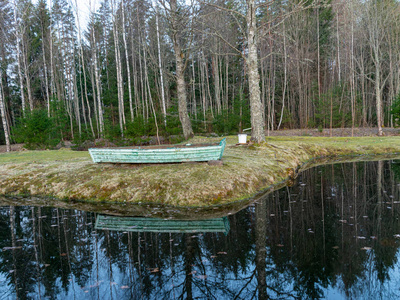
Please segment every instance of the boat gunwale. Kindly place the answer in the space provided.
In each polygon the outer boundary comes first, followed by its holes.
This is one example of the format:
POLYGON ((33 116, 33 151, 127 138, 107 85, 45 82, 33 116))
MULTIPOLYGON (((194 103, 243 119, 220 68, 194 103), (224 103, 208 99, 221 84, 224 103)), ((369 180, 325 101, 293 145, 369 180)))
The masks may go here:
POLYGON ((195 150, 220 150, 222 146, 220 145, 212 145, 214 146, 202 147, 180 148, 160 148, 150 149, 128 148, 89 148, 90 151, 101 152, 101 151, 108 152, 112 152, 116 150, 120 153, 128 153, 135 152, 152 153, 173 152, 178 152, 177 150, 184 152, 186 151, 195 150))
POLYGON ((154 150, 175 149, 180 149, 201 148, 207 148, 217 146, 221 146, 219 141, 215 143, 211 143, 187 144, 169 144, 157 145, 141 146, 137 146, 115 147, 99 147, 89 148, 89 150, 95 149, 96 150, 128 150, 132 149, 133 150, 154 150))

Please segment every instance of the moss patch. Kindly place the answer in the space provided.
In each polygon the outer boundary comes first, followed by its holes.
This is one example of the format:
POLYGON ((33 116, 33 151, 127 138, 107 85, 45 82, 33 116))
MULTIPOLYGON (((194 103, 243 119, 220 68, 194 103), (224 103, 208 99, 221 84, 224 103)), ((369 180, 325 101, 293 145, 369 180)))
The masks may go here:
MULTIPOLYGON (((93 164, 87 152, 76 152, 64 149, 56 151, 28 151, 0 154, 0 195, 17 195, 26 194, 34 196, 50 196, 70 201, 76 199, 86 201, 129 203, 156 203, 174 206, 199 206, 222 205, 246 199, 271 186, 295 176, 296 172, 313 165, 351 159, 365 159, 367 155, 386 154, 400 154, 400 137, 363 137, 347 138, 301 137, 267 137, 267 142, 260 145, 236 145, 237 136, 227 138, 228 142, 223 158, 224 166, 211 166, 206 163, 160 164, 153 165, 109 164, 93 164), (311 160, 316 157, 323 158, 319 160, 311 160)), ((218 138, 209 139, 196 137, 189 142, 196 143, 217 141, 218 138)))

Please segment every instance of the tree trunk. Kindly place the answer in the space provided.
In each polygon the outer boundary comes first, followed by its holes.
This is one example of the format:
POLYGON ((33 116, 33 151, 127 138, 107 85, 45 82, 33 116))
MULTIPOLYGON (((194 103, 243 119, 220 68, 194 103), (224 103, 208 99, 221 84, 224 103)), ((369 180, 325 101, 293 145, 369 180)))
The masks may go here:
POLYGON ((380 84, 381 84, 380 66, 376 63, 375 76, 376 76, 375 83, 376 110, 377 120, 378 131, 378 135, 381 136, 383 135, 382 124, 382 92, 380 84))
POLYGON ((283 22, 283 37, 284 65, 284 77, 283 84, 282 101, 282 105, 280 118, 279 123, 277 127, 277 130, 279 130, 281 125, 284 113, 285 104, 285 100, 287 83, 287 54, 286 41, 286 37, 285 22, 283 22))
POLYGON ((142 61, 141 50, 141 35, 140 31, 141 29, 139 17, 139 11, 137 8, 137 15, 136 13, 138 26, 139 28, 138 39, 138 43, 139 63, 139 67, 140 81, 140 85, 141 97, 142 103, 140 104, 142 107, 142 115, 144 120, 147 120, 146 116, 146 112, 145 110, 146 106, 145 103, 147 103, 147 98, 144 96, 148 94, 146 92, 145 94, 145 89, 143 75, 142 61))
POLYGON ((187 96, 186 85, 184 75, 184 66, 182 56, 179 45, 174 40, 174 45, 176 64, 176 69, 177 91, 179 116, 182 127, 185 140, 190 138, 194 135, 189 117, 187 107, 187 96))
POLYGON ((119 45, 119 40, 118 35, 119 35, 116 17, 114 10, 114 1, 112 1, 111 4, 112 8, 113 26, 114 47, 115 49, 115 57, 117 76, 118 100, 119 122, 121 134, 122 138, 124 135, 125 116, 124 109, 123 92, 123 88, 121 68, 120 54, 119 45))
POLYGON ((246 14, 247 28, 248 54, 247 60, 250 100, 250 108, 252 132, 251 136, 251 140, 257 143, 264 142, 265 138, 263 115, 263 110, 260 95, 258 60, 257 54, 256 17, 256 9, 255 0, 247 0, 247 16, 246 14))
MULTIPOLYGON (((53 25, 50 20, 50 22, 49 35, 49 39, 50 59, 50 95, 51 101, 53 101, 54 85, 54 66, 53 47, 53 25)), ((51 21, 52 19, 52 10, 51 8, 49 13, 50 15, 50 19, 51 21)), ((50 7, 52 7, 51 0, 50 2, 50 7)))
POLYGON ((92 54, 94 61, 94 69, 96 85, 97 93, 97 104, 98 110, 99 130, 99 136, 103 138, 104 126, 103 115, 103 111, 101 97, 101 89, 98 66, 97 57, 97 53, 96 40, 94 30, 92 32, 92 40, 93 44, 92 49, 92 54))
POLYGON ((163 73, 161 57, 160 40, 159 26, 158 13, 158 6, 156 6, 156 24, 157 38, 158 58, 158 64, 160 75, 160 83, 161 95, 162 105, 162 109, 164 120, 164 124, 165 128, 167 126, 166 113, 166 106, 165 95, 164 86, 163 73))
POLYGON ((131 121, 133 121, 134 117, 133 109, 132 92, 131 83, 130 66, 129 62, 128 49, 126 40, 125 27, 125 13, 124 4, 122 0, 121 4, 122 12, 122 30, 124 46, 125 50, 125 54, 127 69, 128 84, 129 102, 131 121))
MULTIPOLYGON (((84 79, 84 92, 85 96, 86 104, 88 108, 88 114, 89 122, 93 138, 95 136, 92 121, 91 112, 91 108, 89 103, 87 87, 86 70, 84 58, 82 43, 81 33, 81 29, 78 14, 78 7, 77 0, 75 0, 76 12, 77 16, 78 32, 79 43, 80 49, 80 54, 82 66, 83 75, 84 79)), ((86 117, 85 112, 83 112, 85 119, 85 125, 86 123, 86 117)), ((82 100, 82 106, 84 109, 84 104, 82 100)))
POLYGON ((220 82, 219 69, 218 65, 219 65, 218 61, 218 57, 217 55, 213 55, 212 58, 212 66, 214 81, 214 91, 216 106, 218 115, 221 114, 221 107, 220 88, 220 82))
MULTIPOLYGON (((72 68, 71 67, 72 72, 70 73, 71 83, 71 89, 73 92, 73 97, 75 105, 75 117, 78 125, 78 129, 79 135, 81 138, 82 132, 81 111, 78 94, 77 83, 77 78, 76 74, 77 74, 74 62, 73 65, 71 62, 72 68)), ((82 115, 84 115, 84 107, 82 107, 82 115)), ((75 57, 75 52, 73 49, 73 57, 75 57)), ((82 99, 82 103, 83 105, 83 101, 82 99)))
POLYGON ((92 88, 93 99, 93 103, 95 122, 97 123, 95 123, 97 131, 98 133, 99 129, 99 122, 97 104, 97 100, 96 85, 94 77, 95 69, 94 70, 94 66, 93 62, 90 66, 91 70, 90 72, 90 76, 92 88))
POLYGON ((171 0, 170 3, 172 14, 171 23, 172 31, 172 39, 174 48, 176 64, 176 75, 177 87, 178 107, 180 122, 181 122, 184 136, 185 139, 189 139, 194 135, 188 113, 187 106, 187 95, 185 79, 184 74, 185 69, 184 58, 184 54, 181 49, 179 32, 176 30, 179 16, 178 15, 177 0, 171 0))
POLYGON ((194 113, 195 119, 196 120, 197 120, 197 116, 196 91, 195 85, 196 85, 195 67, 195 64, 194 57, 192 57, 192 104, 192 113, 194 113))
POLYGON ((26 104, 25 105, 24 85, 22 72, 21 59, 20 36, 19 23, 17 20, 17 15, 18 17, 17 10, 17 2, 14 0, 14 20, 16 41, 17 49, 17 58, 18 74, 20 86, 21 95, 21 99, 22 113, 24 118, 26 114, 25 112, 25 108, 26 104))
MULTIPOLYGON (((355 114, 356 97, 355 84, 354 63, 354 17, 352 12, 351 29, 351 48, 350 63, 350 67, 351 71, 350 74, 351 78, 350 79, 351 99, 351 106, 352 126, 351 135, 354 136, 354 132, 355 114)), ((350 10, 353 12, 353 9, 350 10)))
POLYGON ((8 124, 6 117, 6 113, 5 100, 3 96, 3 89, 1 80, 2 76, 2 71, 0 68, 0 114, 2 121, 3 128, 5 137, 6 145, 6 151, 9 152, 11 151, 8 124))
POLYGON ((50 117, 50 97, 49 92, 48 73, 46 61, 45 48, 45 41, 44 43, 45 34, 43 24, 42 25, 42 35, 43 39, 42 44, 42 54, 44 70, 45 87, 46 101, 47 111, 48 113, 48 117, 50 117))
POLYGON ((22 58, 24 69, 24 74, 26 83, 26 87, 28 95, 28 99, 30 111, 33 111, 34 108, 33 99, 31 87, 31 84, 29 70, 29 65, 27 61, 27 54, 26 52, 27 50, 25 46, 25 41, 22 41, 22 58))

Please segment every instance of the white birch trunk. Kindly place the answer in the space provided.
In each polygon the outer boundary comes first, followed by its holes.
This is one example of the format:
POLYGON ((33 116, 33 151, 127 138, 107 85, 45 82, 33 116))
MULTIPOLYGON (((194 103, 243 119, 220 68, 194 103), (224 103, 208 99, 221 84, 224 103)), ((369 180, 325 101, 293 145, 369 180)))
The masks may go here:
MULTIPOLYGON (((99 137, 103 137, 104 129, 104 124, 102 104, 101 97, 101 88, 99 72, 98 68, 97 53, 97 45, 94 30, 95 29, 91 28, 91 37, 92 49, 93 69, 95 80, 95 85, 93 85, 93 90, 94 100, 95 104, 97 101, 97 112, 96 119, 98 123, 98 131, 99 137), (97 89, 97 93, 96 94, 95 89, 97 89)), ((91 1, 89 0, 89 5, 92 16, 93 14, 93 9, 91 3, 91 1)))
POLYGON ((26 87, 28 95, 28 99, 30 111, 32 111, 34 107, 33 106, 33 100, 31 88, 30 77, 29 70, 29 66, 27 60, 26 50, 24 46, 24 41, 22 41, 22 58, 24 69, 24 74, 26 83, 26 87))
MULTIPOLYGON (((149 96, 149 100, 150 104, 153 114, 155 124, 156 128, 156 134, 158 142, 159 145, 160 143, 159 134, 159 130, 156 113, 155 110, 152 98, 151 93, 149 82, 147 64, 146 53, 147 49, 145 48, 144 49, 144 71, 145 81, 145 85, 148 91, 149 96)), ((146 45, 143 40, 143 44, 145 46, 146 45)))
POLYGON ((145 120, 146 118, 146 107, 147 99, 146 97, 147 93, 145 93, 143 74, 142 61, 141 48, 140 46, 141 36, 139 32, 139 43, 138 47, 139 59, 139 65, 140 83, 141 97, 141 101, 142 115, 145 120))
POLYGON ((157 37, 158 57, 158 64, 160 75, 160 83, 161 95, 162 105, 162 109, 164 120, 164 125, 166 128, 167 124, 166 113, 166 108, 165 93, 164 88, 163 71, 161 58, 160 39, 159 29, 158 10, 158 6, 156 6, 156 25, 157 37))
POLYGON ((91 70, 90 75, 91 82, 92 86, 93 100, 94 113, 96 129, 97 129, 97 132, 99 132, 99 122, 97 104, 97 98, 96 83, 94 78, 95 68, 93 61, 90 65, 91 70))
POLYGON ((339 16, 337 13, 336 18, 336 27, 337 45, 337 55, 338 73, 338 78, 339 84, 341 81, 341 65, 340 48, 340 44, 339 27, 339 16))
MULTIPOLYGON (((77 17, 78 33, 80 51, 80 55, 81 59, 83 73, 84 79, 84 92, 85 96, 86 104, 88 108, 88 114, 89 122, 93 138, 95 136, 91 117, 91 110, 88 98, 88 95, 86 79, 86 72, 84 59, 82 43, 80 23, 78 13, 78 7, 77 0, 75 0, 76 12, 77 17)), ((85 111, 83 111, 84 116, 85 120, 85 125, 86 123, 86 116, 85 111)), ((84 104, 82 100, 82 104, 83 110, 84 110, 84 104)))
POLYGON ((317 12, 317 48, 317 73, 318 91, 318 97, 320 100, 321 96, 321 79, 320 62, 321 64, 320 57, 320 30, 319 11, 319 4, 318 2, 316 10, 317 12))
POLYGON ((196 83, 195 70, 195 64, 194 57, 192 57, 192 98, 193 106, 192 110, 195 116, 195 120, 197 120, 197 111, 196 98, 195 81, 196 83))
POLYGON ((124 90, 123 83, 122 68, 121 55, 119 47, 118 46, 117 51, 118 61, 117 61, 119 77, 119 83, 118 85, 120 93, 121 105, 121 110, 122 122, 125 127, 126 122, 124 104, 124 90))
POLYGON ((378 135, 381 136, 383 135, 383 131, 382 126, 383 123, 382 118, 382 100, 381 79, 381 75, 380 70, 379 57, 377 57, 377 62, 375 65, 375 78, 376 76, 375 83, 376 111, 377 119, 378 131, 378 135))
POLYGON ((101 89, 99 72, 97 58, 97 53, 96 40, 95 36, 94 31, 92 31, 92 35, 93 45, 92 53, 94 61, 94 69, 95 77, 97 92, 97 104, 98 110, 99 130, 99 136, 103 138, 104 129, 104 125, 103 110, 101 98, 101 89))
POLYGON ((119 45, 118 30, 117 22, 114 10, 114 1, 112 1, 111 4, 112 9, 113 27, 113 32, 115 52, 115 56, 117 76, 117 83, 118 99, 119 121, 121 135, 123 138, 124 132, 125 119, 124 110, 123 96, 122 77, 121 70, 120 53, 118 45, 119 45))
MULTIPOLYGON (((52 34, 53 24, 51 23, 52 17, 52 9, 49 10, 50 18, 50 35, 49 40, 50 44, 49 49, 50 47, 50 96, 51 100, 53 100, 54 86, 54 72, 53 49, 53 32, 52 34)), ((50 0, 50 5, 49 3, 50 9, 52 6, 52 1, 50 0)))
POLYGON ((355 112, 355 107, 356 97, 355 84, 354 63, 354 20, 353 7, 351 4, 351 11, 352 15, 351 22, 351 47, 350 64, 350 68, 351 72, 350 73, 351 79, 350 77, 351 97, 351 106, 352 124, 352 128, 351 133, 352 137, 354 136, 354 132, 355 112))
POLYGON ((18 74, 20 86, 21 96, 21 101, 23 117, 25 117, 26 113, 25 109, 26 103, 25 105, 24 85, 22 72, 21 59, 21 50, 20 45, 21 41, 19 23, 17 19, 18 14, 17 13, 17 4, 16 0, 14 0, 14 20, 16 41, 17 51, 17 60, 18 74))
POLYGON ((129 61, 128 48, 126 40, 125 27, 125 16, 124 1, 121 2, 122 14, 122 28, 123 40, 125 51, 125 55, 127 67, 128 86, 129 100, 130 113, 132 122, 134 119, 133 105, 132 94, 131 81, 130 66, 129 61))
MULTIPOLYGON (((80 116, 80 107, 78 94, 77 87, 76 70, 75 65, 73 61, 72 62, 70 61, 70 68, 69 74, 70 78, 71 94, 72 97, 69 99, 73 99, 75 104, 75 115, 78 126, 79 137, 82 133, 81 117, 80 116)), ((73 54, 72 56, 74 59, 75 55, 74 46, 75 45, 71 44, 72 52, 73 54)))
MULTIPOLYGON (((132 55, 132 62, 134 87, 135 105, 135 112, 137 117, 139 115, 140 105, 141 105, 139 99, 138 83, 137 66, 135 56, 136 55, 132 55)), ((133 44, 133 38, 132 41, 132 49, 134 49, 133 44)))
MULTIPOLYGON (((225 58, 226 63, 225 68, 226 66, 225 75, 225 108, 228 112, 229 108, 229 104, 228 100, 229 92, 229 57, 230 56, 226 55, 226 60, 225 58)), ((233 97, 232 98, 233 100, 233 97)))
POLYGON ((283 22, 283 37, 284 57, 284 80, 283 84, 282 101, 282 105, 281 114, 278 126, 277 125, 277 130, 279 130, 283 119, 285 105, 285 101, 287 82, 287 56, 286 37, 285 22, 283 22))
POLYGON ((6 117, 6 113, 5 100, 3 94, 3 88, 1 82, 2 75, 2 71, 0 68, 0 114, 2 121, 3 128, 5 137, 6 145, 6 151, 9 152, 11 151, 10 140, 8 124, 6 117))
MULTIPOLYGON (((45 53, 45 45, 43 41, 42 46, 42 53, 44 69, 45 87, 46 101, 47 107, 48 117, 50 117, 50 99, 49 90, 48 75, 47 77, 48 72, 47 67, 45 53)), ((44 40, 44 30, 42 27, 42 36, 44 40)))
POLYGON ((218 59, 217 55, 213 55, 212 58, 212 65, 214 81, 214 92, 216 104, 217 112, 218 115, 221 114, 221 104, 220 89, 220 85, 219 66, 218 59))

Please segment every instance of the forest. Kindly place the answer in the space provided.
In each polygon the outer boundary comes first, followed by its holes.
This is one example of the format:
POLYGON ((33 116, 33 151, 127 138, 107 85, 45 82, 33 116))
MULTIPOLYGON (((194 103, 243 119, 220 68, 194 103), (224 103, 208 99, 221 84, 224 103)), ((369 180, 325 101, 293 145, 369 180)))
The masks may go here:
POLYGON ((234 134, 251 127, 253 140, 260 143, 272 130, 306 128, 377 127, 377 134, 382 135, 382 127, 395 127, 400 111, 400 3, 394 0, 245 0, 192 0, 188 1, 168 0, 111 0, 89 1, 90 12, 87 24, 77 17, 79 10, 77 0, 0 0, 0 144, 24 143, 31 148, 52 148, 64 141, 72 141, 76 144, 101 139, 124 145, 147 143, 152 136, 162 137, 164 141, 175 142, 201 134, 234 134))

